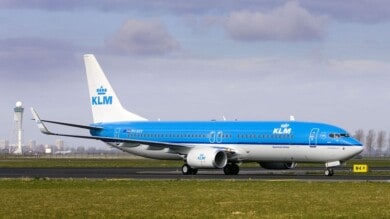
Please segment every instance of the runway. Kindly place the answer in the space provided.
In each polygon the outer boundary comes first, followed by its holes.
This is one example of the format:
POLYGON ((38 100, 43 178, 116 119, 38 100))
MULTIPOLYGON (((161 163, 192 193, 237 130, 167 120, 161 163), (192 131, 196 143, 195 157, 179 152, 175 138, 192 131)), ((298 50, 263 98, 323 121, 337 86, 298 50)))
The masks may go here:
POLYGON ((129 179, 152 180, 178 180, 185 179, 208 180, 254 180, 307 181, 377 181, 390 182, 390 175, 388 175, 390 168, 384 167, 382 168, 370 168, 371 174, 353 173, 347 168, 339 168, 335 169, 335 175, 331 177, 325 176, 322 168, 299 168, 288 170, 266 170, 259 168, 241 168, 239 175, 224 175, 222 170, 199 170, 198 175, 182 175, 180 168, 0 168, 0 178, 54 178, 69 179, 73 178, 78 179, 86 178, 87 179, 129 179), (380 174, 385 171, 388 174, 380 174))

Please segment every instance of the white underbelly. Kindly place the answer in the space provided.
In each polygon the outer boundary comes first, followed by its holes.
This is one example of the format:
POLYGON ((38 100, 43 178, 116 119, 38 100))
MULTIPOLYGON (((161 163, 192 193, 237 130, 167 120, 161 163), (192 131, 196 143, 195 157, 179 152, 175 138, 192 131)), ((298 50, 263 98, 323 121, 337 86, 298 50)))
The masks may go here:
POLYGON ((358 153, 362 150, 360 146, 317 146, 313 147, 306 145, 245 145, 241 150, 245 153, 248 161, 284 161, 307 162, 324 162, 340 160, 340 161, 345 160, 358 153))
MULTIPOLYGON (((216 144, 212 145, 208 144, 196 144, 192 147, 210 147, 231 149, 237 153, 237 159, 244 161, 283 161, 290 162, 288 161, 300 162, 317 162, 340 161, 346 160, 361 152, 362 146, 338 146, 331 145, 327 146, 291 145, 252 145, 216 144)), ((138 145, 140 146, 120 147, 124 150, 132 154, 148 158, 170 160, 182 160, 183 156, 167 148, 152 148, 146 145, 138 145)), ((190 150, 190 147, 186 148, 190 150)))

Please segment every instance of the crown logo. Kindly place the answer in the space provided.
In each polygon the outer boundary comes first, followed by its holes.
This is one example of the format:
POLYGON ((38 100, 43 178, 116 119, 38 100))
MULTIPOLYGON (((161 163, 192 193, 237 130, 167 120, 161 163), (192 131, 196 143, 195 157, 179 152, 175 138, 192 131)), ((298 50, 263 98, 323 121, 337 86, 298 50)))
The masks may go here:
POLYGON ((102 86, 100 88, 96 89, 98 95, 105 95, 107 91, 107 89, 102 86))
POLYGON ((286 124, 282 124, 281 127, 282 128, 288 128, 289 126, 289 124, 285 123, 286 124))

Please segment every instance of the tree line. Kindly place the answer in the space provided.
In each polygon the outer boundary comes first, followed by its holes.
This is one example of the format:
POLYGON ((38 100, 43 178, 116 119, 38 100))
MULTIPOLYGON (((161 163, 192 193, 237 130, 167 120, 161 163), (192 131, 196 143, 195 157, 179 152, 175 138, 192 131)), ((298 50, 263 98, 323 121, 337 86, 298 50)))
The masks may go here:
POLYGON ((382 130, 380 131, 376 131, 373 129, 368 130, 366 133, 363 129, 359 129, 355 131, 354 137, 361 142, 364 146, 364 150, 362 153, 363 156, 378 157, 389 157, 390 155, 390 133, 385 133, 387 132, 382 130))

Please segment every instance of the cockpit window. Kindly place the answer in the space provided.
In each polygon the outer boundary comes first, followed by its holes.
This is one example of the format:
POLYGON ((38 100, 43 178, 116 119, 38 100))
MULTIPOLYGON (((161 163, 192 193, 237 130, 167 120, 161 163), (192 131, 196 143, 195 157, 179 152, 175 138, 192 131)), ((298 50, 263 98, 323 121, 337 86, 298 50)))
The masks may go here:
POLYGON ((331 138, 338 138, 345 137, 349 137, 351 136, 347 133, 330 133, 329 136, 331 138))

